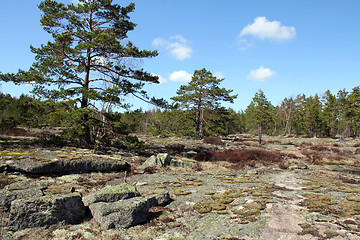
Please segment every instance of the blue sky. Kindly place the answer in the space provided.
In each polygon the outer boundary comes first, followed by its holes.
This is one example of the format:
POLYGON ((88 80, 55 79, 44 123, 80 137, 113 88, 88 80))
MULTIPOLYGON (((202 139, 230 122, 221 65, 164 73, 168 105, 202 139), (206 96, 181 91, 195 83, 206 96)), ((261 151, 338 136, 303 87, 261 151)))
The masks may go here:
MULTIPOLYGON (((138 25, 129 35, 129 40, 142 49, 159 50, 159 57, 134 62, 135 65, 159 76, 162 82, 158 85, 149 85, 145 88, 151 96, 168 99, 176 95, 177 89, 191 79, 191 74, 196 70, 205 68, 217 76, 225 79, 221 86, 233 90, 238 97, 233 104, 223 104, 238 111, 246 108, 257 90, 262 89, 272 104, 277 105, 286 97, 293 97, 303 93, 308 96, 323 93, 329 89, 333 94, 344 88, 350 91, 354 87, 360 85, 360 0, 305 0, 299 1, 277 0, 150 0, 134 0, 137 8, 130 15, 132 21, 138 25)), ((18 68, 28 69, 34 61, 34 57, 29 48, 30 44, 37 47, 51 39, 41 27, 39 21, 41 13, 36 6, 42 1, 14 0, 3 1, 0 10, 0 18, 2 33, 0 40, 0 72, 16 72, 18 68)), ((30 86, 17 86, 1 83, 0 91, 17 96, 30 90, 30 86)), ((132 97, 127 100, 134 103, 134 109, 141 107, 145 110, 152 108, 148 104, 139 102, 132 97)), ((132 1, 113 0, 121 5, 126 5, 132 1)), ((61 0, 70 4, 70 0, 61 0)))

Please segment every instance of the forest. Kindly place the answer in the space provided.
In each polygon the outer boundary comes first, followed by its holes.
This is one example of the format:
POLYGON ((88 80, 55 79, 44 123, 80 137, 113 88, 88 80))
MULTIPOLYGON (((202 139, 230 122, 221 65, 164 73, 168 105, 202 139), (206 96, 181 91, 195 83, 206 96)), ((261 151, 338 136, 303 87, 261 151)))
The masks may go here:
MULTIPOLYGON (((256 92, 249 106, 243 111, 237 112, 230 108, 218 107, 213 109, 209 108, 204 108, 203 116, 204 120, 204 136, 224 136, 237 133, 248 133, 257 135, 261 124, 263 133, 269 135, 288 135, 307 137, 359 137, 360 132, 360 87, 356 87, 350 92, 341 89, 336 95, 328 91, 321 95, 307 96, 300 94, 294 98, 286 98, 276 107, 266 98, 265 93, 260 90, 256 92)), ((80 144, 81 127, 80 120, 81 113, 73 101, 40 100, 28 95, 22 95, 18 98, 2 93, 0 97, 0 128, 3 133, 9 132, 16 127, 44 129, 39 136, 48 140, 56 140, 60 143, 74 143, 80 144), (60 135, 56 136, 46 135, 45 129, 50 127, 60 129, 60 135)), ((155 107, 151 110, 145 110, 139 109, 134 111, 120 112, 90 112, 92 124, 91 133, 93 138, 109 145, 113 136, 123 136, 134 133, 148 134, 158 136, 185 136, 199 138, 199 133, 196 127, 196 109, 183 109, 173 106, 168 109, 163 109, 155 107), (106 124, 98 119, 102 118, 106 119, 106 124)))

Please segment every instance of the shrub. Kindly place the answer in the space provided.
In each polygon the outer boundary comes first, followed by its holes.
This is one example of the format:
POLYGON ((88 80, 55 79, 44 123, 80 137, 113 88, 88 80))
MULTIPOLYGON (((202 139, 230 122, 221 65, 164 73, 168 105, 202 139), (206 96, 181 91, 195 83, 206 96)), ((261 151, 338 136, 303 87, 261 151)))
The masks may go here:
POLYGON ((226 161, 234 164, 231 168, 238 169, 246 165, 253 166, 258 162, 266 165, 274 163, 279 163, 283 161, 283 156, 281 153, 261 150, 236 149, 238 150, 233 150, 225 151, 221 152, 211 151, 200 153, 194 156, 194 159, 200 161, 226 161))
POLYGON ((321 145, 314 145, 308 148, 315 151, 329 151, 329 148, 321 145))
POLYGON ((205 137, 203 140, 204 143, 212 144, 217 145, 222 145, 223 143, 221 139, 221 138, 213 136, 208 136, 210 137, 205 137))
POLYGON ((166 147, 168 153, 171 154, 178 154, 182 153, 185 147, 185 145, 177 143, 172 144, 168 145, 166 147))

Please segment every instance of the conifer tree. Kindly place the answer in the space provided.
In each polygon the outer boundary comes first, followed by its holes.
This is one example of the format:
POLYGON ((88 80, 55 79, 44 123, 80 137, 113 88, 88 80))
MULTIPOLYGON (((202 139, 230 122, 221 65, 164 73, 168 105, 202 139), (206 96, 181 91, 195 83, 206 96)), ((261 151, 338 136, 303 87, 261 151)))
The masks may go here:
POLYGON ((89 120, 91 111, 95 106, 95 102, 100 101, 116 104, 127 108, 128 104, 123 102, 123 97, 130 94, 134 95, 140 98, 146 98, 146 94, 142 89, 144 82, 158 83, 158 78, 140 69, 133 69, 127 64, 128 59, 141 58, 150 58, 157 55, 157 51, 139 50, 131 41, 126 41, 128 32, 133 30, 137 25, 130 21, 129 15, 136 6, 132 3, 124 7, 117 4, 112 4, 113 0, 79 0, 79 4, 64 4, 55 0, 45 0, 37 6, 43 13, 40 21, 45 31, 52 35, 53 40, 36 48, 31 45, 31 50, 35 55, 35 61, 29 71, 19 70, 18 74, 1 74, 0 78, 5 81, 12 81, 16 83, 30 82, 37 84, 33 92, 40 96, 55 99, 70 99, 78 102, 78 107, 80 108, 82 132, 82 139, 88 144, 92 143, 89 120))
POLYGON ((252 113, 253 119, 257 125, 258 129, 258 136, 259 142, 261 145, 262 141, 262 137, 263 129, 268 123, 272 121, 272 111, 274 108, 272 104, 267 99, 263 91, 262 90, 258 90, 255 94, 253 98, 251 104, 250 102, 251 109, 248 110, 252 111, 252 113))
POLYGON ((224 88, 219 87, 220 83, 225 79, 218 79, 217 77, 213 76, 211 72, 204 68, 200 70, 195 70, 191 81, 186 85, 181 85, 177 92, 177 96, 173 97, 172 100, 181 104, 181 107, 191 110, 195 112, 195 131, 198 137, 201 138, 204 136, 204 130, 203 126, 204 122, 204 111, 208 109, 216 109, 220 107, 220 102, 223 101, 233 103, 233 100, 237 98, 237 95, 230 95, 233 90, 228 90, 224 88))

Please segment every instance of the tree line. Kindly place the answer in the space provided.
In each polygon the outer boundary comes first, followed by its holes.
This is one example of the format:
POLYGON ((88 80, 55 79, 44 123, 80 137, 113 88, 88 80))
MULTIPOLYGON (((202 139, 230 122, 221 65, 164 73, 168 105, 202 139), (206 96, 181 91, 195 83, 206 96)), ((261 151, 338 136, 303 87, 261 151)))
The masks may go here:
MULTIPOLYGON (((260 136, 264 134, 271 135, 299 135, 313 137, 360 137, 360 87, 354 87, 350 93, 343 89, 334 94, 328 90, 321 95, 307 96, 300 94, 295 97, 286 97, 279 105, 275 106, 268 100, 262 90, 257 91, 245 110, 237 112, 230 108, 225 108, 220 105, 213 108, 207 107, 201 108, 202 124, 201 134, 199 127, 198 106, 185 108, 175 102, 167 109, 155 108, 145 111, 141 109, 121 113, 111 111, 104 113, 107 124, 97 120, 100 114, 94 111, 89 112, 89 119, 93 119, 91 132, 101 138, 105 137, 104 127, 111 130, 114 134, 125 135, 131 133, 141 133, 155 135, 169 136, 173 135, 194 137, 213 136, 224 136, 236 133, 248 133, 260 136)), ((58 101, 48 100, 42 101, 33 97, 22 95, 18 99, 6 94, 0 94, 0 127, 2 131, 18 126, 40 128, 46 126, 61 127, 67 130, 62 135, 69 140, 73 140, 74 136, 81 134, 81 124, 79 125, 81 114, 74 101, 58 101)), ((178 95, 173 99, 178 100, 178 95)))

